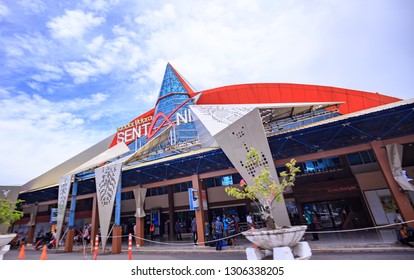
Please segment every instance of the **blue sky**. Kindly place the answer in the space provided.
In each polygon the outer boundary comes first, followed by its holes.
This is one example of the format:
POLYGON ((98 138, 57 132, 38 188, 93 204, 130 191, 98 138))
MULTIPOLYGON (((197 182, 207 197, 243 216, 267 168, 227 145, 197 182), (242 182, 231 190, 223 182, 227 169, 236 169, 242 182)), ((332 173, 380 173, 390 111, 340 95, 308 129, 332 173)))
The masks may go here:
POLYGON ((0 185, 25 183, 84 150, 115 132, 117 126, 121 126, 154 106, 167 62, 171 63, 198 91, 232 84, 262 82, 281 82, 326 85, 381 93, 405 99, 413 98, 412 86, 414 79, 414 1, 407 0, 289 1, 166 1, 94 0, 72 1, 44 0, 0 0, 0 155, 3 159, 0 164, 0 185))

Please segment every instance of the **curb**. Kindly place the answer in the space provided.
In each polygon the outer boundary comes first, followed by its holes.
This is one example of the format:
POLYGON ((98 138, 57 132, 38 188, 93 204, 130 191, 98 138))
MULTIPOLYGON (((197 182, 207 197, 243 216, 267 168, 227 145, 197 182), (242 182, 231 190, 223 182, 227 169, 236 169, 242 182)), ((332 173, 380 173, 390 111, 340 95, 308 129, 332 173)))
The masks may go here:
MULTIPOLYGON (((398 252, 413 252, 414 254, 414 249, 409 247, 398 247, 392 246, 394 247, 326 247, 312 248, 311 246, 311 251, 319 253, 328 252, 330 253, 335 252, 398 252)), ((133 248, 132 251, 135 252, 144 252, 146 253, 159 252, 161 251, 165 253, 218 253, 214 248, 168 248, 141 247, 137 248, 133 248)), ((220 253, 244 253, 248 247, 241 247, 239 248, 224 248, 220 253)))
POLYGON ((311 252, 325 253, 323 252, 329 253, 336 252, 340 253, 353 252, 413 252, 414 254, 414 249, 407 247, 409 248, 399 247, 388 247, 390 248, 382 247, 376 247, 378 248, 372 247, 354 247, 352 248, 316 248, 310 249, 313 251, 311 252))

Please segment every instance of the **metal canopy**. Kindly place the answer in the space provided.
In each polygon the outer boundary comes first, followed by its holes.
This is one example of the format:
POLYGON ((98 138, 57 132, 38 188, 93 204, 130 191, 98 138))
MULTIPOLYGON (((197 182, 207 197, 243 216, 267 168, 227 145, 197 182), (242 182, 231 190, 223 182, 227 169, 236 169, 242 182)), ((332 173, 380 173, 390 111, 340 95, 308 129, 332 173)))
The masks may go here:
POLYGON ((276 122, 283 119, 295 119, 295 120, 308 113, 331 107, 337 107, 344 102, 316 102, 301 103, 296 103, 259 104, 227 104, 193 105, 189 106, 193 113, 202 122, 203 126, 207 129, 211 136, 214 136, 227 127, 250 112, 257 108, 260 112, 262 118, 262 122, 266 125, 272 122, 276 122))
POLYGON ((100 166, 106 162, 129 152, 130 152, 130 150, 126 144, 124 143, 126 142, 120 142, 120 143, 98 155, 71 171, 66 174, 75 174, 87 171, 88 170, 92 170, 97 167, 100 166))
POLYGON ((169 136, 169 132, 171 131, 172 126, 168 126, 168 127, 164 129, 161 133, 149 141, 143 146, 130 156, 125 162, 125 164, 128 164, 135 161, 139 160, 151 151, 151 150, 159 145, 164 142, 168 140, 169 136))
POLYGON ((295 129, 270 137, 269 142, 272 152, 274 158, 287 158, 324 151, 357 145, 370 142, 376 140, 381 140, 399 137, 414 134, 414 98, 410 101, 400 102, 401 106, 384 106, 385 110, 372 111, 368 113, 362 112, 331 119, 327 121, 314 124, 299 129, 295 129))
POLYGON ((200 174, 218 170, 233 168, 233 166, 221 149, 210 149, 209 151, 201 153, 194 153, 188 156, 184 154, 180 157, 166 161, 164 161, 129 170, 123 172, 123 186, 125 187, 135 185, 139 185, 168 180, 189 176, 196 174, 200 174))
MULTIPOLYGON (((271 106, 273 104, 269 104, 269 106, 264 106, 265 104, 258 106, 259 110, 261 114, 263 123, 268 123, 275 122, 287 119, 295 120, 296 121, 302 118, 306 118, 307 115, 330 107, 336 108, 345 102, 323 102, 321 103, 284 103, 271 106)), ((326 110, 325 113, 329 113, 332 111, 326 110)))

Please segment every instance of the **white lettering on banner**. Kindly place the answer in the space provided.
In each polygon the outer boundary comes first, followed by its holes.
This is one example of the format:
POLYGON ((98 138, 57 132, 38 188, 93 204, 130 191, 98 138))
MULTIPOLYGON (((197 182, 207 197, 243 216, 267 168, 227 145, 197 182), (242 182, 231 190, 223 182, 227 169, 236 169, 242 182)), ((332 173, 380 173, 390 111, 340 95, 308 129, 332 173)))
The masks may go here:
POLYGON ((99 168, 95 168, 96 188, 96 192, 98 200, 98 205, 99 223, 101 228, 102 248, 105 248, 108 236, 110 221, 111 220, 113 207, 117 191, 121 173, 122 163, 112 163, 99 168))
POLYGON ((133 122, 131 122, 126 125, 117 128, 117 131, 123 130, 127 128, 135 127, 139 125, 151 122, 153 118, 152 116, 150 116, 136 120, 133 122))
POLYGON ((66 212, 67 202, 71 185, 72 177, 72 175, 66 175, 62 177, 61 177, 59 181, 58 197, 57 222, 57 240, 60 240, 60 236, 63 226, 64 219, 66 212))
MULTIPOLYGON (((122 129, 126 129, 121 131, 118 127, 117 138, 117 143, 124 142, 129 143, 144 136, 148 135, 148 129, 150 125, 150 122, 144 123, 140 120, 152 120, 153 116, 145 118, 139 120, 134 123, 131 123, 121 128, 122 129)), ((182 113, 177 112, 175 115, 176 119, 175 125, 178 126, 184 123, 189 123, 194 121, 189 108, 182 113)))
POLYGON ((189 109, 184 111, 184 116, 180 113, 177 112, 176 115, 176 125, 178 126, 182 123, 194 122, 192 116, 189 109))
POLYGON ((132 129, 129 129, 125 131, 125 142, 128 142, 132 140, 132 129))

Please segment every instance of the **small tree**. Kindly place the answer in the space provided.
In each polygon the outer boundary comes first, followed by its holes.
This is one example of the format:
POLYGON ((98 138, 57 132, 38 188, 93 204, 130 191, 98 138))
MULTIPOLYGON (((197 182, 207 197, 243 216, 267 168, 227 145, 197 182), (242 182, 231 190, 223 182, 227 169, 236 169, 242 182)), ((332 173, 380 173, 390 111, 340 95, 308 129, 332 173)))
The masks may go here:
POLYGON ((17 209, 17 205, 22 202, 24 201, 22 200, 18 200, 15 202, 5 198, 0 198, 0 225, 5 225, 9 226, 16 221, 23 217, 23 212, 17 209))
MULTIPOLYGON (((285 164, 287 171, 281 172, 281 183, 277 184, 272 177, 268 166, 264 166, 259 176, 255 176, 253 185, 247 185, 243 179, 240 183, 240 187, 226 187, 225 190, 227 194, 236 198, 241 199, 247 198, 251 199, 254 203, 258 204, 258 200, 262 207, 258 207, 261 209, 261 216, 266 223, 266 227, 270 229, 278 228, 277 224, 273 215, 274 202, 281 202, 283 198, 283 191, 293 186, 294 184, 296 173, 300 172, 300 168, 296 166, 296 160, 292 159, 287 163, 285 164)), ((248 153, 246 156, 246 166, 259 167, 261 160, 261 155, 255 148, 250 148, 248 153)))

